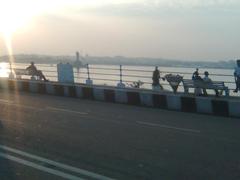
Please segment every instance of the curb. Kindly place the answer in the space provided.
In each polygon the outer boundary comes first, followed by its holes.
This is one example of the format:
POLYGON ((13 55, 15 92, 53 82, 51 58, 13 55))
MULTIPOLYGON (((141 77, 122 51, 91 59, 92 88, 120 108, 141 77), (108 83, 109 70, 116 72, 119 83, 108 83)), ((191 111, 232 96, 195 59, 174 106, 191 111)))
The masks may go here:
POLYGON ((34 81, 22 80, 10 80, 6 79, 0 81, 0 89, 14 91, 21 91, 34 93, 45 94, 68 97, 78 98, 101 101, 139 106, 144 106, 162 109, 194 113, 209 114, 217 116, 232 117, 240 117, 240 113, 239 109, 240 105, 240 101, 233 100, 229 99, 218 99, 211 97, 196 97, 184 94, 172 94, 172 93, 148 91, 136 89, 121 88, 96 86, 95 85, 89 86, 82 84, 65 84, 46 82, 48 83, 34 81))

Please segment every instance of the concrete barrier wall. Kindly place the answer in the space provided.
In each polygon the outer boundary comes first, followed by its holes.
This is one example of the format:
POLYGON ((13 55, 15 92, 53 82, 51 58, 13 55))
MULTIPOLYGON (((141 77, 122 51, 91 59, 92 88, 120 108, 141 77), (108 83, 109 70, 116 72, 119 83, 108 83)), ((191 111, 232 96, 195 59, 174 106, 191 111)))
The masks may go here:
POLYGON ((235 117, 240 117, 240 101, 232 98, 199 97, 183 94, 177 94, 162 92, 156 92, 148 90, 132 89, 126 88, 122 89, 113 87, 99 86, 76 85, 70 84, 63 84, 47 82, 47 83, 36 81, 21 80, 17 81, 13 80, 3 79, 0 82, 0 89, 9 91, 22 91, 34 93, 46 94, 60 96, 79 98, 92 100, 103 101, 114 103, 119 103, 140 106, 145 106, 163 109, 186 112, 195 113, 210 114, 218 116, 235 117))

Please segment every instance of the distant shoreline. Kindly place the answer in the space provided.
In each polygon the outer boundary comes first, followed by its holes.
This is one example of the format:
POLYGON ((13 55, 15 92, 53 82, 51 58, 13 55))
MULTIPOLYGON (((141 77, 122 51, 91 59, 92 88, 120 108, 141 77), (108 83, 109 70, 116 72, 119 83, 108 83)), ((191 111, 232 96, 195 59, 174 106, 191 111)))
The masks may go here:
MULTIPOLYGON (((102 57, 90 56, 80 57, 80 61, 84 64, 108 65, 114 65, 137 66, 153 66, 181 68, 199 68, 222 69, 234 69, 235 65, 235 60, 221 61, 216 62, 210 61, 192 61, 176 60, 156 58, 132 58, 119 56, 111 57, 102 57)), ((32 61, 33 61, 37 64, 56 64, 61 62, 64 63, 73 63, 77 60, 75 56, 54 56, 46 55, 24 54, 17 54, 19 55, 14 55, 15 62, 18 63, 28 63, 32 61)), ((1 56, 0 59, 1 62, 8 62, 8 56, 1 56)))

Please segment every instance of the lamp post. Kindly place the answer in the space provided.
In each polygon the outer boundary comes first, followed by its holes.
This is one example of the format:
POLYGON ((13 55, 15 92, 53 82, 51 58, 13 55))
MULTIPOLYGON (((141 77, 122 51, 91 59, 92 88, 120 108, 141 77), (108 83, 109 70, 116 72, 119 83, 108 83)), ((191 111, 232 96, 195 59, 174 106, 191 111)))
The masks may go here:
POLYGON ((10 68, 9 79, 14 79, 14 75, 12 65, 12 55, 10 55, 9 62, 10 68))
POLYGON ((122 75, 123 77, 122 72, 122 65, 120 65, 120 70, 119 68, 120 72, 120 81, 117 85, 117 87, 121 88, 125 88, 125 85, 122 81, 122 75))
POLYGON ((86 81, 87 86, 88 85, 92 85, 93 83, 93 82, 90 78, 89 64, 87 64, 86 68, 87 66, 87 71, 88 79, 86 81))

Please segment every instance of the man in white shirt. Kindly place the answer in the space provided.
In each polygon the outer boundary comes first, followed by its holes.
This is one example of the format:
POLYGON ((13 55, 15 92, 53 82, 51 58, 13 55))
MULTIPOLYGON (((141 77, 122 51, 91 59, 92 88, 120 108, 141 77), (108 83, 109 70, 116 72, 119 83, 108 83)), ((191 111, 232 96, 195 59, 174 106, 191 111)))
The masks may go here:
POLYGON ((234 91, 235 93, 239 92, 237 91, 240 90, 240 59, 236 61, 237 63, 237 67, 235 69, 234 74, 236 85, 236 89, 234 91))
MULTIPOLYGON (((209 78, 209 74, 208 71, 205 71, 204 74, 205 75, 203 79, 203 82, 209 84, 213 83, 211 82, 213 81, 209 78)), ((203 89, 204 96, 205 94, 207 97, 207 93, 206 89, 203 89)), ((219 93, 217 89, 215 89, 216 96, 219 96, 219 93)))

